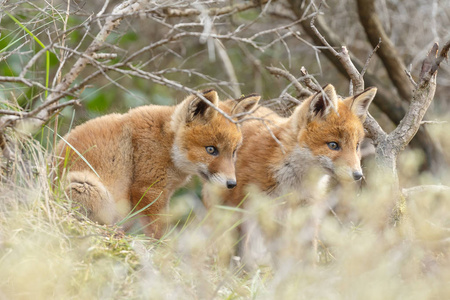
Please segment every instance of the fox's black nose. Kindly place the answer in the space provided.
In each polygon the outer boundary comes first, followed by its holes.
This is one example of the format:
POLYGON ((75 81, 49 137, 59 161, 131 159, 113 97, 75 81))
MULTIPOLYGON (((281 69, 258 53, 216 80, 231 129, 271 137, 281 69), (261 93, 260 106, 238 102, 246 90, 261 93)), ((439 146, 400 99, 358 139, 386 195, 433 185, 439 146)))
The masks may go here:
POLYGON ((237 184, 235 180, 227 180, 226 185, 227 183, 227 188, 229 189, 233 189, 237 184))
POLYGON ((353 172, 353 177, 355 181, 356 181, 360 180, 363 176, 362 172, 358 171, 354 171, 356 172, 353 172))

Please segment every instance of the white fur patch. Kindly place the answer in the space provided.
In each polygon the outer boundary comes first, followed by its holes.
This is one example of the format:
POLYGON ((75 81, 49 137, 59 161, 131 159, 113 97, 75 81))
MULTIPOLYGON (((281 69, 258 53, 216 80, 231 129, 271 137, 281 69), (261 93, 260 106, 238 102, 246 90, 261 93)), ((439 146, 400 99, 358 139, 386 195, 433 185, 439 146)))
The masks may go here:
POLYGON ((314 158, 311 152, 308 149, 299 147, 298 144, 295 148, 283 162, 276 173, 275 172, 276 179, 279 185, 274 192, 279 195, 294 190, 298 190, 301 184, 304 177, 314 164, 314 158))
POLYGON ((228 179, 224 174, 220 173, 215 173, 210 175, 209 180, 210 182, 223 186, 227 187, 227 181, 228 179))
POLYGON ((314 156, 310 150, 306 148, 301 148, 298 144, 295 148, 286 158, 275 173, 276 178, 278 185, 272 192, 272 196, 281 196, 289 192, 296 191, 300 192, 302 195, 309 196, 326 193, 331 177, 328 173, 329 171, 333 172, 334 165, 331 159, 325 156, 314 156))
POLYGON ((204 164, 199 163, 195 164, 190 161, 187 157, 186 153, 175 144, 172 147, 171 155, 175 166, 177 168, 184 173, 189 175, 196 174, 201 170, 206 170, 207 172, 207 166, 204 164))
POLYGON ((327 174, 325 175, 324 175, 318 180, 317 187, 317 191, 320 193, 320 197, 325 195, 329 187, 331 176, 327 174))

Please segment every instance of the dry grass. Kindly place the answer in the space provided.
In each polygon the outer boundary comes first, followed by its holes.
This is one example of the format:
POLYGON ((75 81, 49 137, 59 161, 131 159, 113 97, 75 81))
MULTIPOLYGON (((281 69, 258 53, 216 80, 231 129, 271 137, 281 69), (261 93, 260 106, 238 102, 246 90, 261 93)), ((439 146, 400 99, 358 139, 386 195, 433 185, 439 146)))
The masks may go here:
MULTIPOLYGON (((346 191, 336 195, 340 200, 336 210, 339 218, 327 212, 322 218, 320 231, 319 256, 312 249, 312 217, 317 211, 317 205, 303 206, 295 205, 295 198, 289 196, 274 201, 260 197, 249 198, 246 210, 228 209, 218 206, 207 212, 192 208, 193 197, 188 193, 182 194, 175 199, 169 220, 172 225, 183 219, 168 236, 159 241, 150 240, 141 235, 125 235, 117 228, 98 225, 77 215, 72 209, 60 186, 54 186, 49 178, 50 168, 45 160, 49 154, 34 141, 26 141, 23 160, 3 166, 0 199, 0 299, 255 299, 444 299, 450 292, 448 281, 450 274, 448 213, 450 209, 449 192, 422 192, 408 200, 405 210, 407 214, 406 221, 397 226, 386 226, 386 218, 392 209, 390 192, 381 178, 369 175, 367 186, 359 196, 352 196, 346 191), (256 224, 269 259, 258 261, 264 265, 252 268, 245 267, 248 258, 230 260, 236 241, 235 227, 243 221, 256 224)), ((418 157, 413 151, 401 156, 400 168, 403 184, 432 183, 433 177, 429 174, 418 175, 417 167, 418 157)), ((436 138, 445 140, 445 129, 435 131, 436 138)), ((367 163, 368 171, 373 168, 367 163)))

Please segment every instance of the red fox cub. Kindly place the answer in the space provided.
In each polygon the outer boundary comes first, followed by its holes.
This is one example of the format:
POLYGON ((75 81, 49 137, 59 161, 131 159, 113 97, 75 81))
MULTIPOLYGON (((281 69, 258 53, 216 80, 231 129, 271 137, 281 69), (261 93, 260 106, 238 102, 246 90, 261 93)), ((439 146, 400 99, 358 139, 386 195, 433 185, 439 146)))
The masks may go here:
MULTIPOLYGON (((221 191, 225 203, 235 206, 241 202, 246 194, 248 185, 254 185, 261 191, 272 197, 281 196, 292 191, 296 191, 303 197, 307 198, 317 190, 317 186, 322 180, 311 181, 310 175, 320 175, 315 179, 332 177, 340 181, 347 181, 360 180, 363 176, 360 161, 360 144, 364 136, 363 124, 368 108, 376 93, 377 88, 369 88, 360 94, 342 100, 338 99, 335 89, 332 85, 326 85, 323 91, 311 96, 298 106, 289 118, 281 118, 268 108, 259 107, 253 115, 261 118, 265 118, 271 132, 257 120, 243 122, 242 129, 244 140, 243 145, 239 148, 236 166, 237 186, 233 190, 221 191)), ((207 205, 211 200, 211 186, 207 185, 204 191, 204 199, 207 205)))
MULTIPOLYGON (((67 190, 74 202, 82 206, 89 217, 93 220, 105 224, 113 224, 123 219, 136 206, 136 211, 145 208, 140 214, 140 220, 147 235, 157 237, 162 236, 164 224, 158 216, 166 206, 174 190, 183 185, 191 175, 197 174, 207 181, 213 182, 230 189, 236 187, 235 165, 237 148, 243 143, 240 128, 195 95, 190 95, 182 102, 175 106, 160 106, 152 105, 135 108, 124 114, 111 114, 91 120, 73 129, 57 146, 57 154, 60 155, 59 166, 67 164, 67 178, 69 182, 67 190)), ((238 102, 219 102, 217 91, 209 90, 202 93, 206 99, 229 115, 240 116, 253 109, 261 97, 253 95, 243 98, 238 102)), ((60 169, 60 175, 64 172, 60 169)))

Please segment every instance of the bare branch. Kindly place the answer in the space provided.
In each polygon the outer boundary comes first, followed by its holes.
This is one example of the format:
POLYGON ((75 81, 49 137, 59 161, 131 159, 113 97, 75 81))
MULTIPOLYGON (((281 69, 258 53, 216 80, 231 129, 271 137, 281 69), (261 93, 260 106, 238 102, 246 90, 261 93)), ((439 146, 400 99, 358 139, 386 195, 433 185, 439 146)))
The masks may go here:
POLYGON ((310 26, 312 30, 316 36, 322 43, 322 44, 326 46, 331 53, 336 57, 338 57, 339 56, 337 51, 329 44, 327 40, 320 32, 314 24, 319 13, 319 11, 317 11, 315 15, 311 18, 310 25, 310 26))
POLYGON ((39 83, 35 83, 31 82, 26 79, 22 77, 3 76, 2 76, 0 76, 0 82, 9 82, 22 83, 28 86, 28 87, 32 87, 34 85, 39 85, 39 83))
MULTIPOLYGON (((141 8, 141 1, 135 0, 129 0, 122 3, 115 8, 110 16, 106 20, 104 25, 93 41, 84 53, 84 55, 79 57, 69 72, 65 75, 61 81, 47 98, 44 103, 33 111, 23 116, 22 118, 28 118, 33 117, 29 124, 37 129, 50 118, 51 111, 50 106, 56 103, 60 99, 66 95, 68 89, 88 63, 92 57, 93 53, 97 52, 111 32, 117 27, 124 16, 135 13, 141 8)), ((16 124, 20 117, 14 116, 5 116, 0 118, 0 128, 4 128, 16 124)), ((21 78, 13 82, 22 82, 28 84, 27 80, 21 78)), ((6 80, 12 78, 2 78, 6 80)))
POLYGON ((377 53, 383 63, 392 82, 397 89, 401 97, 408 102, 412 99, 412 87, 407 77, 404 72, 406 68, 400 57, 396 48, 384 30, 381 22, 377 14, 374 0, 357 0, 358 12, 361 24, 362 24, 366 33, 368 39, 374 48, 378 44, 380 37, 383 41, 383 45, 377 53))
POLYGON ((421 120, 420 125, 431 124, 439 125, 440 124, 446 124, 449 122, 445 121, 422 121, 421 120))
MULTIPOLYGON (((402 102, 392 93, 387 89, 382 89, 383 83, 378 80, 378 78, 369 72, 366 72, 364 79, 366 86, 374 86, 378 87, 378 91, 374 101, 377 106, 395 123, 399 123, 405 113, 402 102)), ((332 63, 340 73, 349 78, 350 78, 341 62, 316 34, 311 27, 310 22, 305 20, 301 22, 303 30, 312 38, 314 42, 321 51, 332 63)), ((327 25, 323 18, 316 16, 314 26, 331 46, 333 48, 340 47, 343 43, 335 33, 327 25)), ((304 5, 304 0, 288 0, 295 15, 299 18, 303 18, 310 13, 312 5, 304 5)), ((357 69, 363 69, 363 63, 351 55, 351 60, 355 65, 357 69)), ((424 138, 420 144, 425 145, 428 140, 424 138)), ((422 137, 423 133, 419 135, 422 137)))
POLYGON ((299 94, 299 98, 303 98, 311 95, 312 93, 303 87, 297 79, 297 78, 287 71, 274 67, 266 67, 267 70, 272 74, 276 76, 281 76, 285 78, 291 82, 299 94))
POLYGON ((380 37, 378 43, 374 48, 368 57, 364 66, 362 70, 361 71, 361 77, 363 77, 368 68, 370 62, 373 56, 379 48, 382 41, 380 37))
POLYGON ((366 136, 372 140, 373 142, 375 147, 386 140, 387 136, 386 132, 385 132, 374 118, 368 112, 366 119, 364 123, 364 127, 366 131, 366 136))
POLYGON ((441 185, 420 185, 422 186, 417 186, 409 188, 403 188, 402 191, 403 195, 408 198, 415 194, 423 192, 450 192, 450 188, 449 186, 441 185))
MULTIPOLYGON (((364 77, 365 86, 374 86, 378 87, 378 91, 373 103, 384 113, 385 113, 394 124, 398 124, 402 119, 406 113, 406 109, 403 102, 398 98, 396 94, 392 93, 389 88, 384 88, 384 83, 379 80, 375 75, 367 71, 364 77)), ((426 155, 427 159, 426 163, 428 167, 435 170, 440 168, 445 159, 442 153, 433 142, 429 134, 421 127, 417 133, 416 138, 412 140, 411 145, 423 149, 426 155)), ((348 71, 342 65, 342 63, 324 43, 316 34, 311 27, 309 22, 303 21, 301 24, 304 30, 314 41, 316 45, 325 46, 322 52, 333 64, 340 73, 349 78, 348 71)), ((336 48, 343 44, 339 38, 327 25, 323 18, 317 15, 314 25, 332 48, 336 48)), ((294 13, 298 18, 302 18, 308 14, 308 9, 311 9, 311 6, 304 5, 304 1, 300 0, 288 0, 294 13)), ((363 70, 363 64, 356 58, 349 54, 351 60, 358 70, 363 70)), ((379 36, 377 36, 374 45, 379 41, 379 36)), ((383 39, 383 45, 380 49, 385 46, 385 39, 383 39)))
POLYGON ((284 146, 281 142, 275 135, 271 129, 267 124, 268 120, 266 120, 262 119, 261 121, 264 125, 270 134, 271 136, 280 147, 281 150, 284 156, 286 153, 286 151, 284 146))
POLYGON ((50 111, 52 112, 55 111, 59 110, 68 106, 79 105, 80 103, 81 102, 77 99, 75 100, 70 100, 64 103, 61 103, 57 105, 51 107, 50 111))
POLYGON ((117 53, 93 53, 92 58, 95 59, 113 59, 117 58, 117 53))
POLYGON ((409 109, 397 128, 389 135, 389 140, 395 145, 397 153, 406 147, 417 132, 419 130, 421 122, 426 112, 434 97, 436 86, 436 75, 441 62, 447 57, 450 46, 450 42, 448 42, 442 49, 438 56, 439 45, 435 43, 423 62, 419 82, 415 91, 409 109))
POLYGON ((234 97, 239 98, 242 94, 239 86, 237 77, 232 63, 223 44, 220 40, 216 39, 214 39, 214 43, 216 46, 217 51, 223 63, 226 72, 232 85, 231 88, 232 89, 234 93, 234 97))
POLYGON ((177 82, 168 79, 161 76, 156 75, 152 73, 143 71, 143 70, 136 68, 129 63, 129 67, 134 71, 126 71, 117 69, 117 71, 123 72, 151 80, 162 85, 167 86, 190 93, 195 95, 201 99, 209 106, 225 117, 228 120, 233 123, 238 123, 234 120, 226 113, 221 109, 213 104, 204 97, 202 93, 187 87, 177 82))
POLYGON ((431 80, 439 68, 440 65, 443 60, 448 60, 448 55, 450 48, 450 41, 448 41, 441 50, 438 56, 439 47, 438 43, 435 43, 430 51, 427 56, 422 65, 421 72, 420 72, 418 85, 428 84, 426 83, 431 80))
POLYGON ((410 64, 409 70, 405 70, 405 72, 407 76, 414 88, 417 88, 417 84, 412 77, 411 72, 411 67, 412 67, 410 64))
POLYGON ((314 82, 312 81, 314 80, 310 79, 314 77, 310 76, 308 72, 304 66, 302 66, 300 70, 301 73, 303 77, 302 78, 303 81, 306 86, 314 92, 319 92, 321 91, 321 87, 314 82))
POLYGON ((349 53, 346 47, 342 46, 340 52, 337 52, 328 42, 315 26, 314 24, 317 14, 312 18, 310 25, 312 29, 315 34, 334 56, 339 60, 349 76, 350 77, 353 88, 352 90, 354 94, 362 92, 364 89, 364 82, 360 74, 350 58, 349 53))
POLYGON ((24 114, 24 112, 22 111, 6 110, 2 109, 1 111, 0 109, 0 115, 6 115, 22 117, 24 114))
MULTIPOLYGON (((250 1, 236 4, 229 6, 218 8, 211 8, 207 11, 209 16, 217 16, 235 13, 243 11, 260 6, 269 2, 269 0, 263 0, 259 1, 250 1)), ((175 8, 167 8, 163 10, 164 16, 169 17, 184 17, 200 15, 201 11, 195 8, 187 8, 183 9, 175 8)), ((270 1, 274 3, 275 0, 270 1)))

